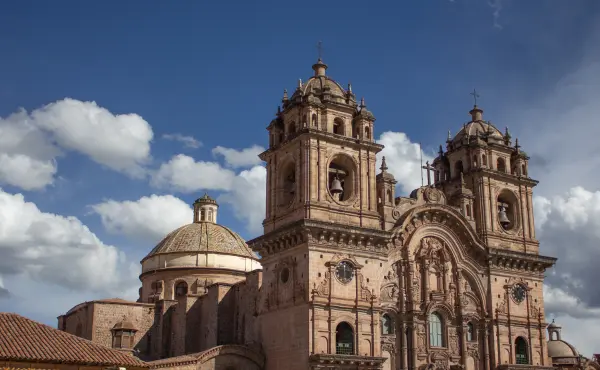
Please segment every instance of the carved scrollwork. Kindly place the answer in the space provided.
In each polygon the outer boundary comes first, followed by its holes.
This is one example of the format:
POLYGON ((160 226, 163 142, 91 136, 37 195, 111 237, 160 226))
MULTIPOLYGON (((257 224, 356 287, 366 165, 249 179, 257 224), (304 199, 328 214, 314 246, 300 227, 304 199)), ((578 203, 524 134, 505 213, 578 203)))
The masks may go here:
POLYGON ((324 278, 318 286, 315 286, 313 293, 318 296, 324 297, 328 297, 330 293, 330 287, 331 271, 326 271, 325 274, 324 278))

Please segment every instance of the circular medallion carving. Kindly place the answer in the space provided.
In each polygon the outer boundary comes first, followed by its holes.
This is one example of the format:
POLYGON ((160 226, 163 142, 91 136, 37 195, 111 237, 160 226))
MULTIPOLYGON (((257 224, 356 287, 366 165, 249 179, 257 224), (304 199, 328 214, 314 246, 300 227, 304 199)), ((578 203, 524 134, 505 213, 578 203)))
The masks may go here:
POLYGON ((441 199, 441 195, 440 191, 434 188, 427 188, 425 191, 425 197, 428 202, 433 203, 438 203, 441 199))

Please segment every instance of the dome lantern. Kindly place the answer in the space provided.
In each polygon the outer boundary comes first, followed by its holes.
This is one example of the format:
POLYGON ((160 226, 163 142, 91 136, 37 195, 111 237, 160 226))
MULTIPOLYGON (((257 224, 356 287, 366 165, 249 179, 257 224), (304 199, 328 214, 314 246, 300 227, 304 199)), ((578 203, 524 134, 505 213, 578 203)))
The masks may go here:
POLYGON ((217 223, 217 217, 218 203, 211 197, 205 193, 202 197, 197 199, 193 204, 194 210, 194 216, 193 223, 206 222, 217 223))

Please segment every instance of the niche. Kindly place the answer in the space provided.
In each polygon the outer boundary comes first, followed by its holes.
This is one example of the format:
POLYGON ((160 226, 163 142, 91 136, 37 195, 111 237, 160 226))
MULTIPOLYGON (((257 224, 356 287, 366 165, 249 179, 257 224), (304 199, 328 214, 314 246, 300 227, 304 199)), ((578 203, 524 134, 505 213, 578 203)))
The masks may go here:
POLYGON ((348 201, 354 194, 355 173, 353 160, 348 155, 336 155, 331 161, 328 167, 328 190, 331 196, 337 201, 348 201))
POLYGON ((295 198, 297 188, 296 177, 296 167, 294 162, 290 161, 282 167, 280 174, 279 194, 279 198, 278 205, 281 207, 285 206, 289 206, 295 198))

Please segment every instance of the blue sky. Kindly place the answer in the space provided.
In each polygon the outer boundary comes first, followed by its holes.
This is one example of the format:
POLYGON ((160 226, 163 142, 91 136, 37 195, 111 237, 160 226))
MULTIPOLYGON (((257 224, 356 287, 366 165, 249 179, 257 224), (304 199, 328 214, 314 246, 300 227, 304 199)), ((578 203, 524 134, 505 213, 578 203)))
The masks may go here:
MULTIPOLYGON (((405 133, 407 137, 388 137, 394 149, 389 155, 402 191, 420 182, 418 171, 406 169, 419 157, 411 154, 415 143, 422 142, 426 156, 444 142, 449 129, 454 133, 467 121, 472 102, 471 91, 476 87, 487 119, 521 137, 522 148, 532 154, 532 173, 541 180, 538 194, 548 225, 573 231, 572 224, 555 224, 572 214, 563 206, 579 196, 596 200, 596 162, 588 157, 596 148, 590 137, 597 133, 594 103, 599 96, 595 42, 600 40, 598 26, 600 3, 594 0, 548 1, 484 0, 409 0, 393 2, 350 1, 318 3, 292 2, 201 2, 183 1, 157 4, 139 1, 62 2, 4 1, 0 5, 0 121, 23 108, 27 113, 67 98, 82 102, 93 102, 113 115, 136 114, 152 128, 149 153, 140 162, 149 174, 181 153, 198 161, 214 163, 238 176, 258 163, 235 164, 212 151, 217 146, 239 150, 268 143, 265 128, 273 117, 285 88, 294 90, 298 78, 308 79, 317 56, 316 41, 323 40, 323 60, 329 65, 328 74, 345 86, 349 81, 376 116, 376 137, 385 132, 405 133), (203 144, 198 148, 186 148, 178 141, 163 139, 163 135, 176 133, 194 138, 203 144), (591 160, 577 168, 573 152, 591 160), (582 129, 566 132, 568 126, 582 129)), ((6 181, 0 183, 3 192, 12 196, 21 194, 43 212, 75 217, 102 241, 124 253, 128 262, 137 263, 151 248, 156 236, 140 237, 147 229, 133 230, 134 225, 115 225, 113 231, 90 206, 108 201, 135 202, 143 197, 171 195, 189 204, 206 191, 221 198, 220 221, 250 239, 258 234, 243 216, 244 204, 236 208, 225 200, 247 193, 249 198, 254 194, 248 182, 234 180, 228 192, 215 186, 197 186, 193 190, 153 184, 148 174, 136 178, 97 161, 84 149, 69 149, 59 142, 64 154, 55 157, 57 170, 50 185, 28 190, 6 181)), ((52 283, 29 271, 2 272, 0 265, 0 285, 20 299, 0 300, 0 310, 16 310, 53 325, 55 316, 81 299, 93 299, 110 292, 91 291, 56 278, 52 283), (27 294, 53 295, 66 302, 50 310, 26 309, 27 294), (18 288, 31 292, 19 295, 18 288)), ((556 277, 553 287, 582 301, 587 317, 600 321, 600 300, 587 300, 581 291, 556 277)), ((554 291, 557 314, 574 321, 578 314, 554 291)), ((572 274, 576 264, 567 264, 558 275, 572 274)), ((585 241, 592 247, 599 237, 591 234, 585 241)), ((113 138, 109 133, 96 140, 109 143, 113 138)), ((559 245, 546 254, 564 253, 559 245)), ((55 135, 50 141, 68 140, 55 135)))

